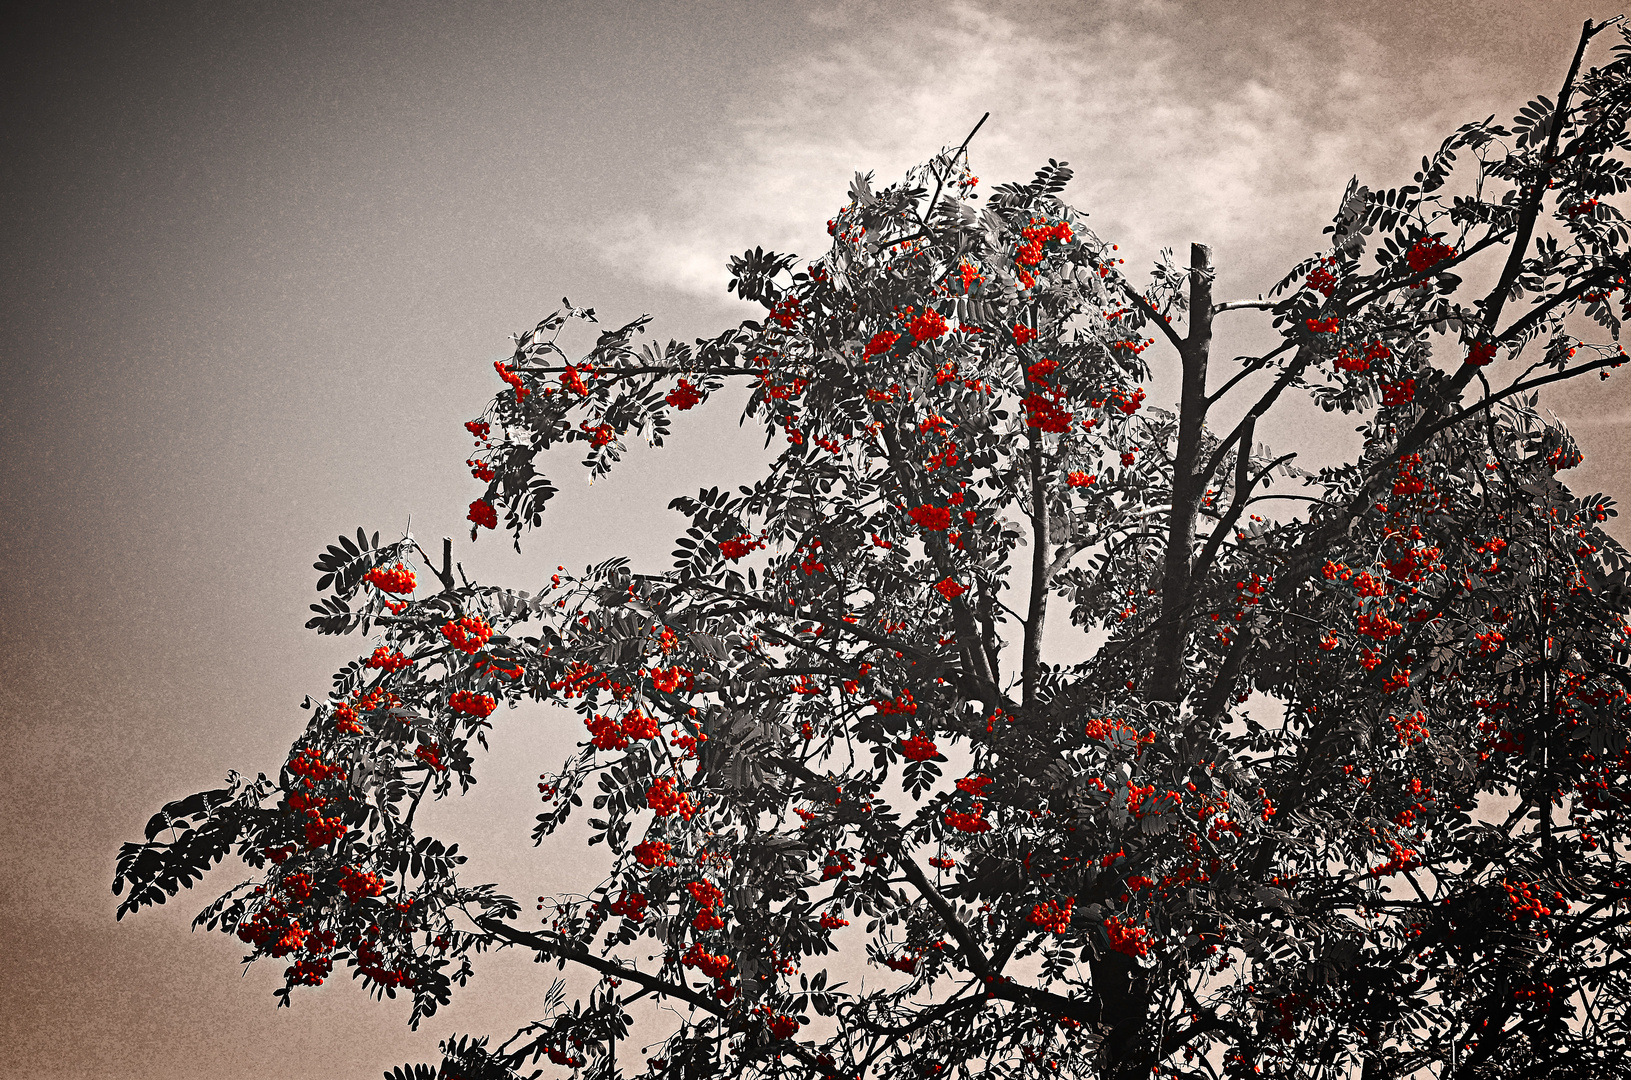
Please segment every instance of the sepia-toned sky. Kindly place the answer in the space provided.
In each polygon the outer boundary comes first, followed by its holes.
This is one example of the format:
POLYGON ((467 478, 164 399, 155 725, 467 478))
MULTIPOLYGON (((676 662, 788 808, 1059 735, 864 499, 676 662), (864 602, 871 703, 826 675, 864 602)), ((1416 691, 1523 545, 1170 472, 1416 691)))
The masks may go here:
MULTIPOLYGON (((185 929, 196 910, 237 879, 230 861, 193 893, 115 924, 113 856, 162 802, 219 784, 229 769, 274 772, 335 667, 366 647, 305 632, 318 552, 341 530, 456 537, 456 556, 474 576, 532 590, 556 566, 624 552, 666 566, 671 495, 748 476, 761 451, 726 410, 685 420, 668 450, 642 453, 593 489, 573 473, 520 557, 491 534, 470 545, 462 510, 476 494, 463 424, 499 388, 490 363, 564 295, 618 322, 651 311, 658 338, 707 335, 749 312, 725 292, 725 258, 755 244, 814 256, 857 168, 887 181, 991 115, 971 149, 982 191, 1057 157, 1078 170, 1066 196, 1139 269, 1166 246, 1213 243, 1222 298, 1257 294, 1318 243, 1348 178, 1395 186, 1462 121, 1510 115, 1536 93, 1555 94, 1583 19, 1615 14, 1613 5, 1577 2, 1153 0, 1005 3, 136 3, 44 5, 0 35, 0 573, 0 1061, 17 1080, 374 1077, 393 1064, 427 1059, 448 1032, 505 1032, 529 1018, 552 973, 514 955, 488 957, 452 1007, 409 1034, 405 1001, 373 1003, 345 975, 275 1011, 272 962, 240 975, 237 940, 185 929)), ((593 881, 595 861, 570 835, 539 850, 529 846, 536 780, 582 733, 575 721, 536 708, 504 714, 475 793, 431 815, 430 827, 472 854, 468 878, 495 881, 522 900, 593 881)), ((1574 428, 1588 459, 1570 484, 1624 496, 1631 395, 1619 379, 1565 388, 1547 402, 1574 428)))

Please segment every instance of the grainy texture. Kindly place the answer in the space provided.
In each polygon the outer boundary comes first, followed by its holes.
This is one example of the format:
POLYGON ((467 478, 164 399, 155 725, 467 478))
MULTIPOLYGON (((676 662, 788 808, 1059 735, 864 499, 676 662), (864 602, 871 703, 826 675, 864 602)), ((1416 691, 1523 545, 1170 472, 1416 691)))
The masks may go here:
MULTIPOLYGON (((429 1053, 446 1029, 498 1030, 525 1015, 508 997, 537 971, 520 958, 499 958, 441 1020, 408 1037, 402 1005, 377 1006, 344 984, 274 1013, 271 970, 235 977, 236 942, 178 935, 193 906, 144 915, 115 933, 106 883, 114 849, 163 800, 216 784, 228 767, 271 769, 349 645, 303 633, 312 552, 358 518, 389 532, 413 515, 418 535, 457 534, 470 491, 456 401, 473 411, 493 391, 490 361, 549 299, 582 293, 613 318, 663 310, 662 336, 698 334, 741 305, 724 298, 724 257, 756 241, 814 255, 825 220, 857 165, 891 177, 992 111, 977 154, 992 182, 1023 177, 1050 154, 1078 165, 1072 198, 1139 268, 1161 247, 1210 242, 1229 298, 1301 255, 1349 173, 1380 186, 1407 181, 1421 146, 1464 120, 1513 112, 1531 92, 1555 86, 1581 18, 1615 14, 1611 5, 1216 3, 1032 6, 638 4, 618 13, 594 4, 231 9, 217 5, 88 5, 14 25, 6 36, 0 349, 0 541, 5 573, 0 692, 6 735, 0 1039, 14 1077, 373 1076, 381 1062, 429 1053)), ((609 535, 640 556, 639 535, 666 521, 665 478, 707 463, 722 484, 743 475, 756 450, 730 426, 684 430, 668 454, 556 501, 550 534, 515 561, 496 543, 456 551, 485 578, 516 580, 598 555, 609 535)), ((534 775, 577 733, 539 716, 540 741, 501 746, 462 820, 528 821, 534 775)), ((1617 438, 1628 406, 1617 381, 1552 402, 1575 426, 1587 457, 1574 485, 1616 493, 1629 464, 1617 438)), ((516 896, 558 888, 575 867, 571 842, 534 853, 518 830, 470 850, 516 896)), ((1251 342, 1219 340, 1213 355, 1243 352, 1251 342)))

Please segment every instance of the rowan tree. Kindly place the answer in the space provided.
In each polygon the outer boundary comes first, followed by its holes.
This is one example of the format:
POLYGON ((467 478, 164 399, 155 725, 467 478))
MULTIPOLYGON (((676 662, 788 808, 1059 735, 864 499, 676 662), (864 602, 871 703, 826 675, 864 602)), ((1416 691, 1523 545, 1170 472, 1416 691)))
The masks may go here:
POLYGON ((414 1024, 437 1011, 487 948, 515 947, 599 978, 573 1006, 557 983, 536 1022, 501 1044, 450 1038, 439 1075, 750 1077, 1628 1076, 1628 719, 1626 552, 1603 531, 1611 501, 1574 495, 1555 476, 1581 459, 1566 428, 1537 409, 1540 387, 1620 365, 1630 231, 1614 200, 1630 184, 1631 33, 1615 22, 1587 23, 1559 94, 1453 132, 1407 184, 1378 191, 1350 182, 1317 249, 1258 299, 1218 302, 1206 246, 1139 283, 1061 195, 1071 171, 1058 161, 979 200, 964 141, 881 191, 858 175, 818 260, 754 250, 731 262, 731 289, 766 312, 706 340, 635 347, 648 317, 605 332, 574 360, 560 336, 595 313, 569 305, 516 337, 499 394, 474 421, 472 537, 502 527, 520 543, 556 490, 541 468, 557 449, 604 475, 638 437, 660 446, 672 421, 739 381, 776 457, 753 484, 674 498, 687 523, 668 568, 610 560, 518 591, 468 582, 410 538, 342 537, 318 559, 317 631, 368 635, 365 655, 338 672, 276 777, 244 777, 166 806, 118 857, 119 914, 165 900, 231 852, 257 873, 197 918, 287 965, 281 1000, 347 966, 376 995, 412 994, 414 1024), (461 855, 414 824, 419 804, 467 790, 487 731, 528 700, 574 709, 586 728, 578 752, 542 777, 535 843, 584 814, 607 871, 593 891, 524 905, 460 876, 461 855), (1358 432, 1351 460, 1311 470, 1256 438, 1273 409, 1300 398, 1358 432), (1211 356, 1214 321, 1226 315, 1272 324, 1273 348, 1230 359, 1211 356), (1151 363, 1174 372, 1176 412, 1146 400, 1151 363), (1609 64, 1581 71, 1588 44, 1611 25, 1622 38, 1609 64), (1044 627, 1080 639, 1081 662, 1049 662, 1044 627), (630 1028, 638 1002, 667 1004, 672 1029, 630 1028))

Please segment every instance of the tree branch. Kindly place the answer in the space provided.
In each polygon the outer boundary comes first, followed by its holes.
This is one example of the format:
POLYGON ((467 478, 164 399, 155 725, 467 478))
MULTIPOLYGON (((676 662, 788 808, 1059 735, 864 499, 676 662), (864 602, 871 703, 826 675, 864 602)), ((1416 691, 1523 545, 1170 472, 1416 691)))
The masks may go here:
MULTIPOLYGON (((1543 171, 1532 183, 1524 199, 1512 248, 1499 279, 1481 304, 1486 332, 1493 333, 1514 283, 1519 275, 1542 203, 1550 182, 1559 140, 1573 87, 1585 50, 1593 37, 1606 23, 1594 27, 1589 17, 1584 23, 1578 44, 1557 100, 1543 157, 1543 171)), ((1465 369, 1457 374, 1463 386, 1472 377, 1465 369)))
POLYGON ((887 634, 881 634, 828 612, 784 608, 698 579, 672 582, 677 587, 703 590, 740 606, 740 610, 820 623, 876 646, 905 653, 932 671, 944 672, 947 680, 970 697, 982 699, 995 695, 991 700, 1005 707, 1011 704, 993 683, 982 683, 977 672, 969 672, 908 642, 887 634))
POLYGON ((1219 389, 1208 397, 1209 406, 1220 400, 1241 381, 1264 369, 1273 358, 1296 344, 1292 339, 1285 339, 1271 351, 1260 356, 1251 358, 1237 357, 1236 360, 1249 359, 1239 372, 1226 381, 1219 389))
POLYGON ((567 943, 560 935, 548 931, 532 932, 524 931, 496 919, 481 917, 472 920, 484 930, 511 943, 532 949, 547 957, 567 959, 608 976, 634 983, 660 996, 675 998, 727 1021, 731 1020, 731 1012, 718 1003, 686 987, 618 963, 567 943))
MULTIPOLYGON (((1163 332, 1171 345, 1181 353, 1184 348, 1184 341, 1172 327, 1170 323, 1140 292, 1134 289, 1129 281, 1119 272, 1110 267, 1114 282, 1142 313, 1163 332)), ((1095 269, 1101 268, 1096 264, 1095 269)))
POLYGON ((1027 432, 1027 459, 1030 475, 1033 546, 1028 612, 1025 621, 1022 661, 1022 701, 1027 708, 1035 704, 1040 665, 1040 646, 1045 624, 1048 599, 1048 550, 1050 526, 1050 507, 1046 479, 1043 474, 1044 450, 1041 432, 1033 426, 1027 432))
MULTIPOLYGON (((950 157, 949 161, 953 163, 964 153, 972 139, 991 114, 988 110, 983 115, 956 150, 950 157)), ((937 175, 937 185, 928 208, 924 216, 924 226, 920 236, 928 234, 927 219, 931 218, 936 207, 946 179, 937 175)))
POLYGON ((1249 426, 1243 435, 1242 444, 1237 456, 1234 494, 1231 504, 1220 518, 1195 562, 1193 572, 1196 579, 1203 579, 1209 570, 1226 535, 1234 528, 1250 499, 1250 493, 1272 469, 1294 458, 1295 454, 1283 454, 1267 465, 1254 476, 1249 475, 1251 462, 1249 448, 1254 428, 1249 426))
MULTIPOLYGON (((1420 446, 1433 436, 1471 416, 1489 409, 1499 402, 1515 395, 1553 383, 1566 380, 1598 369, 1618 367, 1626 362, 1625 357, 1615 354, 1576 367, 1555 372, 1524 382, 1515 383, 1502 391, 1485 397, 1475 404, 1462 409, 1441 421, 1427 427, 1416 437, 1412 439, 1413 448, 1420 446)), ((1413 451, 1401 449, 1400 454, 1413 451)))
POLYGON ((1240 439, 1248 424, 1252 425, 1270 409, 1281 394, 1298 378, 1313 360, 1313 349, 1306 344, 1298 347, 1297 354, 1271 388, 1263 394, 1226 438, 1219 443, 1205 467, 1200 473, 1200 479, 1203 485, 1213 477, 1224 456, 1240 439))
MULTIPOLYGON (((741 375, 759 378, 763 371, 733 367, 688 368, 678 365, 597 366, 595 370, 596 377, 610 376, 659 375, 741 375)), ((530 365, 521 367, 511 367, 513 372, 540 375, 564 373, 568 366, 544 366, 530 365)))
POLYGON ((1194 540, 1196 512, 1205 480, 1198 466, 1207 411, 1206 382, 1211 336, 1211 288, 1213 273, 1210 248, 1200 244, 1191 245, 1189 332, 1181 347, 1182 384, 1172 485, 1172 497, 1161 589, 1162 597, 1153 674, 1153 695, 1157 700, 1180 701, 1183 695, 1183 657, 1192 578, 1191 548, 1194 540))
MULTIPOLYGON (((991 693, 1001 697, 995 658, 988 655, 972 613, 961 595, 947 600, 952 613, 959 645, 970 662, 971 675, 989 685, 991 693)), ((902 492, 912 502, 922 504, 915 490, 898 441, 894 436, 891 424, 886 421, 879 430, 887 453, 890 467, 895 473, 902 492)), ((944 577, 954 577, 956 569, 951 563, 949 546, 943 535, 937 535, 926 539, 925 546, 939 573, 944 577)))
POLYGON ((1571 288, 1565 288, 1538 306, 1533 308, 1505 331, 1494 336, 1492 340, 1499 344, 1520 340, 1551 311, 1562 304, 1577 299, 1590 289, 1602 285, 1611 285, 1613 277, 1624 276, 1624 270, 1610 267, 1603 270, 1604 281, 1598 281, 1589 279, 1581 281, 1571 288))
POLYGON ((1389 293, 1408 287, 1413 287, 1442 274, 1469 260, 1485 249, 1504 240, 1512 234, 1512 228, 1492 228, 1486 235, 1465 250, 1427 268, 1413 273, 1405 277, 1389 280, 1390 270, 1379 271, 1371 278, 1382 278, 1379 283, 1346 299, 1344 306, 1347 311, 1360 310, 1389 293))
POLYGON ((941 893, 929 881, 907 851, 897 850, 897 862, 910 881, 933 909, 947 929, 957 941, 974 974, 984 979, 994 974, 989 960, 969 929, 959 918, 941 893))

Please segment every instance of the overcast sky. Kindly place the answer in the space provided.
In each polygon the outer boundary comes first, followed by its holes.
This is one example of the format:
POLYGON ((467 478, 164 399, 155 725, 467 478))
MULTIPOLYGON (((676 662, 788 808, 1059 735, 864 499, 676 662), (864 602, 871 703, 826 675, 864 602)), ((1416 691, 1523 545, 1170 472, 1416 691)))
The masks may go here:
MULTIPOLYGON (((273 962, 238 977, 239 942, 184 931, 194 911, 235 880, 229 866, 169 907, 113 923, 114 852, 163 801, 218 784, 229 769, 274 772, 333 668, 362 646, 304 632, 317 552, 341 530, 458 537, 474 484, 462 428, 498 387, 490 362, 564 295, 620 322, 651 311, 659 337, 710 334, 747 312, 725 292, 725 258, 755 244, 816 256, 854 170, 888 180, 992 114, 971 150, 984 191, 1058 157, 1078 170, 1066 197, 1138 267, 1166 246, 1213 243, 1223 297, 1255 294, 1316 247, 1348 177, 1394 186, 1457 125, 1555 93, 1583 18, 1615 13, 1600 3, 1135 1, 1061 3, 651 3, 54 5, 2 34, 4 257, 0 267, 0 551, 6 581, 0 623, 0 1047, 15 1078, 377 1077, 389 1064, 428 1059, 449 1031, 503 1031, 526 1019, 549 974, 517 957, 493 958, 454 1006, 409 1036, 404 1002, 373 1003, 345 976, 275 1012, 273 962)), ((682 425, 674 445, 594 487, 567 476, 546 527, 516 558, 490 535, 457 555, 481 578, 531 590, 554 566, 624 552, 659 560, 676 525, 664 509, 671 494, 746 476, 756 451, 726 415, 682 425)), ((433 821, 475 855, 470 874, 522 897, 570 886, 594 865, 571 845, 528 847, 537 776, 578 737, 574 722, 540 709, 509 714, 478 794, 433 821)), ((1617 380, 1559 392, 1550 402, 1577 431, 1588 459, 1571 484, 1625 494, 1627 391, 1617 380)))

